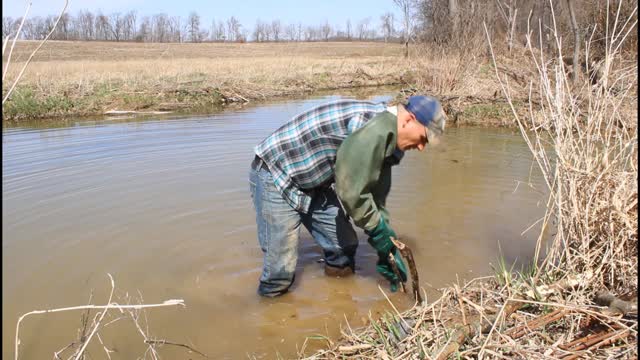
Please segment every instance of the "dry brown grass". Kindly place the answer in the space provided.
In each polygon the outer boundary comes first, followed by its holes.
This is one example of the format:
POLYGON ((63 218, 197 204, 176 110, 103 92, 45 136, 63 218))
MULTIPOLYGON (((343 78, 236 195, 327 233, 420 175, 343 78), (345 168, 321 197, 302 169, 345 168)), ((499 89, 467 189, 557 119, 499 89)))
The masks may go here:
MULTIPOLYGON (((120 43, 107 42, 48 42, 34 59, 22 81, 18 94, 10 102, 8 111, 3 110, 4 119, 65 114, 86 114, 118 109, 126 110, 191 108, 203 105, 219 105, 223 103, 260 100, 318 90, 407 83, 405 77, 412 67, 400 56, 402 49, 399 44, 369 43, 331 43, 169 44, 120 43), (35 107, 44 104, 52 105, 30 112, 28 106, 35 107), (68 106, 56 107, 57 101, 68 106)), ((7 76, 10 80, 35 43, 22 41, 16 48, 13 65, 7 76)))
MULTIPOLYGON (((34 61, 69 61, 74 60, 89 61, 93 60, 105 62, 131 60, 185 59, 202 58, 214 59, 227 58, 298 57, 306 58, 385 57, 401 57, 403 53, 402 45, 393 43, 369 42, 310 42, 250 43, 148 43, 126 42, 108 42, 94 41, 90 42, 72 41, 48 41, 34 58, 34 61)), ((24 60, 37 45, 36 41, 21 41, 16 44, 13 57, 17 61, 24 60)))
POLYGON ((345 329, 341 340, 311 355, 306 359, 445 359, 449 358, 532 359, 637 359, 638 319, 637 315, 638 265, 638 213, 637 64, 628 62, 619 51, 628 31, 634 30, 637 24, 621 18, 611 32, 599 81, 594 84, 587 79, 572 85, 559 52, 549 59, 529 44, 531 71, 537 76, 529 78, 529 112, 523 116, 514 103, 513 74, 506 73, 497 60, 496 76, 523 136, 529 146, 550 190, 542 231, 551 228, 554 235, 548 244, 543 243, 541 235, 531 268, 515 275, 503 262, 493 276, 442 289, 442 295, 435 302, 419 304, 407 311, 390 313, 362 329, 345 329))
MULTIPOLYGON (((402 46, 398 44, 347 42, 221 44, 217 43, 187 44, 165 44, 51 41, 45 44, 29 67, 16 94, 3 111, 4 120, 18 120, 24 118, 98 114, 110 110, 167 110, 207 108, 233 102, 246 103, 324 90, 398 84, 410 92, 419 89, 433 95, 441 96, 448 109, 460 123, 482 122, 504 124, 508 114, 505 102, 496 96, 498 85, 492 75, 489 60, 479 47, 463 52, 424 46, 412 46, 409 59, 404 59, 402 46)), ((18 42, 8 78, 12 78, 36 42, 18 42)))

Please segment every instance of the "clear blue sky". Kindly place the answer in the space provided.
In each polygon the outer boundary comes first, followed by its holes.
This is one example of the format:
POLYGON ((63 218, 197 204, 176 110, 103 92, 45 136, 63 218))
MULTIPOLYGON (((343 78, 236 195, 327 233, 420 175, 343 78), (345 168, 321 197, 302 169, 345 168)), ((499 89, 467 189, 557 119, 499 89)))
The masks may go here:
MULTIPOLYGON (((89 10, 93 12, 100 10, 105 14, 117 12, 125 13, 131 10, 137 10, 138 17, 165 12, 170 16, 181 16, 185 20, 191 11, 196 11, 202 18, 202 24, 207 29, 212 20, 225 20, 232 16, 236 17, 245 28, 250 29, 255 25, 257 19, 268 21, 278 19, 285 24, 298 23, 305 25, 317 25, 324 24, 326 20, 335 27, 344 29, 348 18, 354 27, 361 20, 370 17, 372 26, 378 26, 382 14, 388 12, 394 13, 396 20, 396 27, 400 26, 400 17, 398 9, 391 0, 228 0, 201 1, 191 0, 70 0, 68 10, 71 15, 75 15, 80 10, 89 10)), ((64 5, 64 0, 32 0, 32 7, 28 17, 35 16, 57 15, 64 5)), ((27 0, 3 0, 2 6, 3 16, 21 17, 26 9, 27 0)))

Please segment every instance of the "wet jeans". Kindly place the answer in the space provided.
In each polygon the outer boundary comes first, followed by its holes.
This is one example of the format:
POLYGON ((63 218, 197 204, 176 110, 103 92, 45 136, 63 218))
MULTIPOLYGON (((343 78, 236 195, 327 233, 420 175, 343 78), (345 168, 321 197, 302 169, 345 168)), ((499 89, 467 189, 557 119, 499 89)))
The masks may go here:
POLYGON ((250 172, 250 189, 256 213, 258 240, 264 255, 263 269, 258 290, 259 295, 272 297, 285 293, 293 282, 298 255, 297 251, 300 225, 303 224, 323 251, 326 265, 342 268, 347 267, 355 268, 354 258, 358 244, 357 236, 348 218, 342 209, 335 193, 332 189, 317 191, 311 203, 309 212, 305 214, 297 211, 290 206, 275 187, 271 174, 265 167, 253 166, 250 172))

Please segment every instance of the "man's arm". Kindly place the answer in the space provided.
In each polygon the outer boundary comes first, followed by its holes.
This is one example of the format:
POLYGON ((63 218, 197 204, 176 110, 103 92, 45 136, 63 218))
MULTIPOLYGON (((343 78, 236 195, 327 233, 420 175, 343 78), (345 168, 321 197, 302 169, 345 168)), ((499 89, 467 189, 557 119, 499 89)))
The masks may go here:
POLYGON ((395 146, 395 134, 389 130, 389 122, 385 123, 383 118, 375 123, 369 123, 346 138, 340 146, 337 153, 335 172, 336 192, 347 212, 353 219, 356 225, 366 230, 373 230, 380 221, 380 210, 371 191, 380 179, 383 163, 385 158, 395 146))

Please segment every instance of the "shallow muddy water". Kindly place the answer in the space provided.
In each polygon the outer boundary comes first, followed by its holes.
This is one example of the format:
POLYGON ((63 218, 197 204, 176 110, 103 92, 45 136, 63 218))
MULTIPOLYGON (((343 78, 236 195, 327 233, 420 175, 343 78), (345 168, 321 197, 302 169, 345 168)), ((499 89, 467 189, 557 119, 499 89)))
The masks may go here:
MULTIPOLYGON (((324 344, 319 335, 338 338, 341 326, 362 326, 370 311, 372 318, 392 309, 378 287, 387 292, 388 286, 375 272, 376 256, 360 231, 357 275, 343 279, 324 277, 320 251, 305 230, 301 231, 300 259, 292 292, 276 300, 262 299, 255 293, 262 262, 247 178, 254 145, 292 116, 312 105, 340 97, 336 95, 273 103, 210 115, 170 117, 132 121, 112 119, 69 121, 55 128, 44 125, 3 129, 3 256, 3 358, 12 358, 17 317, 29 311, 87 304, 92 293, 94 304, 105 304, 111 287, 107 273, 114 275, 117 302, 123 302, 127 294, 152 304, 175 298, 185 299, 186 307, 169 307, 146 310, 150 337, 186 344, 217 359, 294 357, 304 346, 308 351, 324 344)), ((438 287, 491 273, 500 249, 509 263, 531 259, 539 227, 520 234, 544 214, 544 184, 518 131, 474 128, 448 128, 446 138, 440 145, 422 152, 409 152, 395 171, 388 204, 395 230, 413 249, 422 282, 431 300, 435 300, 438 287)), ((75 339, 80 323, 81 312, 36 315, 26 318, 21 328, 20 354, 23 359, 48 358, 75 339)), ((100 336, 115 358, 129 359, 143 356, 146 347, 132 323, 122 319, 105 328, 100 336)), ((164 358, 200 358, 182 348, 166 346, 159 351, 164 358)), ((400 312, 413 304, 405 294, 388 294, 400 312)), ((89 349, 94 359, 107 357, 98 340, 89 349)), ((391 97, 380 95, 365 98, 383 101, 391 97)))

